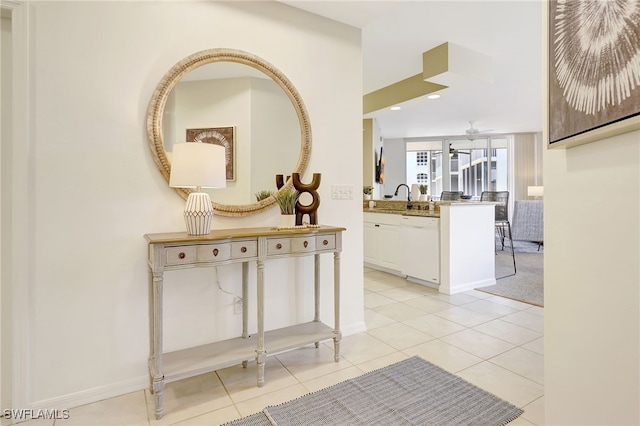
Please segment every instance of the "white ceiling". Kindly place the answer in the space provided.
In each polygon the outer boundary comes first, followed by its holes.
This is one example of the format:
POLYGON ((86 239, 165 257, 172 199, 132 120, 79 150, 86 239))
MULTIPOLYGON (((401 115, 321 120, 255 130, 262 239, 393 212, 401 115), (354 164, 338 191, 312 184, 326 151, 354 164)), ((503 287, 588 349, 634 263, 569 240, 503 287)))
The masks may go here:
POLYGON ((440 92, 442 98, 430 101, 423 97, 403 103, 400 111, 382 110, 367 114, 365 118, 376 118, 384 138, 463 135, 471 120, 479 130, 491 129, 492 133, 537 132, 542 130, 542 10, 544 2, 540 0, 466 1, 451 0, 383 1, 316 1, 294 0, 283 3, 362 29, 363 63, 363 95, 422 72, 422 53, 447 41, 493 57, 494 82, 484 87, 480 85, 464 90, 453 87, 440 92))

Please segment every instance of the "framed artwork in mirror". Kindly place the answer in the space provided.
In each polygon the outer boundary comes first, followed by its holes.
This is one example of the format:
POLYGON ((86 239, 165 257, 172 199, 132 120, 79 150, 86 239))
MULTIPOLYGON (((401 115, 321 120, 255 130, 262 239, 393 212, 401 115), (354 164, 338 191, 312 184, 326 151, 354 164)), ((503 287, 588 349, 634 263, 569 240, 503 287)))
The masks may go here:
POLYGON ((214 144, 222 146, 225 148, 226 181, 235 181, 235 141, 234 137, 235 133, 235 129, 232 125, 231 127, 202 128, 192 129, 186 129, 186 142, 198 142, 214 144))
POLYGON ((549 147, 568 147, 611 137, 631 131, 640 129, 640 38, 640 3, 581 0, 550 0, 548 12, 548 133, 549 147))

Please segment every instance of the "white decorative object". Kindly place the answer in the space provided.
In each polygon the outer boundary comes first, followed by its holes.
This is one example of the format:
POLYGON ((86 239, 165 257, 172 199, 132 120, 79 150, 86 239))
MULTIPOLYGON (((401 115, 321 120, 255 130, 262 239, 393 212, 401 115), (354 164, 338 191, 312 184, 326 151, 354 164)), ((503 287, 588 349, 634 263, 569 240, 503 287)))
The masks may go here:
POLYGON ((410 197, 412 201, 418 201, 420 196, 419 184, 412 184, 411 191, 411 195, 410 197))
POLYGON ((195 192, 189 193, 184 212, 185 223, 188 235, 207 235, 211 230, 211 225, 213 214, 213 209, 209 195, 201 191, 202 187, 214 188, 226 186, 225 163, 225 148, 219 145, 195 142, 175 144, 173 148, 172 163, 170 178, 170 186, 181 188, 196 188, 195 192))
POLYGON ((429 201, 429 196, 426 194, 420 194, 419 199, 419 201, 429 201))
POLYGON ((280 217, 280 226, 278 227, 285 228, 290 228, 295 227, 296 223, 296 215, 294 214, 281 214, 280 217))

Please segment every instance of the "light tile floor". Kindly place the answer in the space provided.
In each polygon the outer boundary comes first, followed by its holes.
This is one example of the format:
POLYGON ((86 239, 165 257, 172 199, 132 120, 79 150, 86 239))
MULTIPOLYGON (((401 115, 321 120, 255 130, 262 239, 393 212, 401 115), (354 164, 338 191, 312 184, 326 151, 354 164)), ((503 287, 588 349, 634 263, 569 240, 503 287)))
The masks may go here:
MULTIPOLYGON (((543 324, 544 309, 477 291, 450 296, 386 273, 365 268, 365 316, 368 332, 343 337, 340 363, 333 362, 332 341, 324 343, 317 349, 312 346, 269 357, 267 361, 265 387, 255 387, 255 366, 250 363, 247 369, 238 366, 169 384, 165 391, 165 417, 159 421, 154 419, 153 399, 148 390, 140 391, 72 409, 68 420, 55 420, 55 426, 76 425, 133 425, 137 426, 174 425, 216 425, 258 412, 266 406, 281 403, 415 355, 419 356, 524 409, 524 414, 509 425, 542 425, 544 421, 543 324)), ((54 425, 54 421, 30 421, 22 425, 54 425)))

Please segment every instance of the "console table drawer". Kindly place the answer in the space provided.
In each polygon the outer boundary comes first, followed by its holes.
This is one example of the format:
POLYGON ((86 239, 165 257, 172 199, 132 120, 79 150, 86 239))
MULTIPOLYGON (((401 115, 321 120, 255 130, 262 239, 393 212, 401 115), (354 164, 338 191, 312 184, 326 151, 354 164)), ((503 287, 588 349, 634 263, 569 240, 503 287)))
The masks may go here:
POLYGON ((218 244, 204 245, 198 246, 198 260, 206 262, 217 261, 222 261, 227 260, 231 258, 231 244, 227 243, 218 244))
POLYGON ((178 247, 170 247, 166 249, 166 266, 175 265, 187 264, 196 262, 197 258, 197 248, 194 246, 182 246, 178 247))
POLYGON ((316 246, 318 250, 327 250, 334 249, 336 244, 335 241, 335 235, 331 234, 332 235, 317 236, 316 239, 316 246))
POLYGON ((232 242, 231 245, 231 255, 234 259, 238 258, 257 257, 257 240, 250 240, 246 241, 232 242))
POLYGON ((315 237, 309 236, 310 237, 305 237, 291 238, 291 253, 312 252, 315 250, 315 237))
POLYGON ((291 249, 291 239, 287 238, 279 238, 275 239, 267 239, 267 255, 285 254, 290 253, 291 249))

